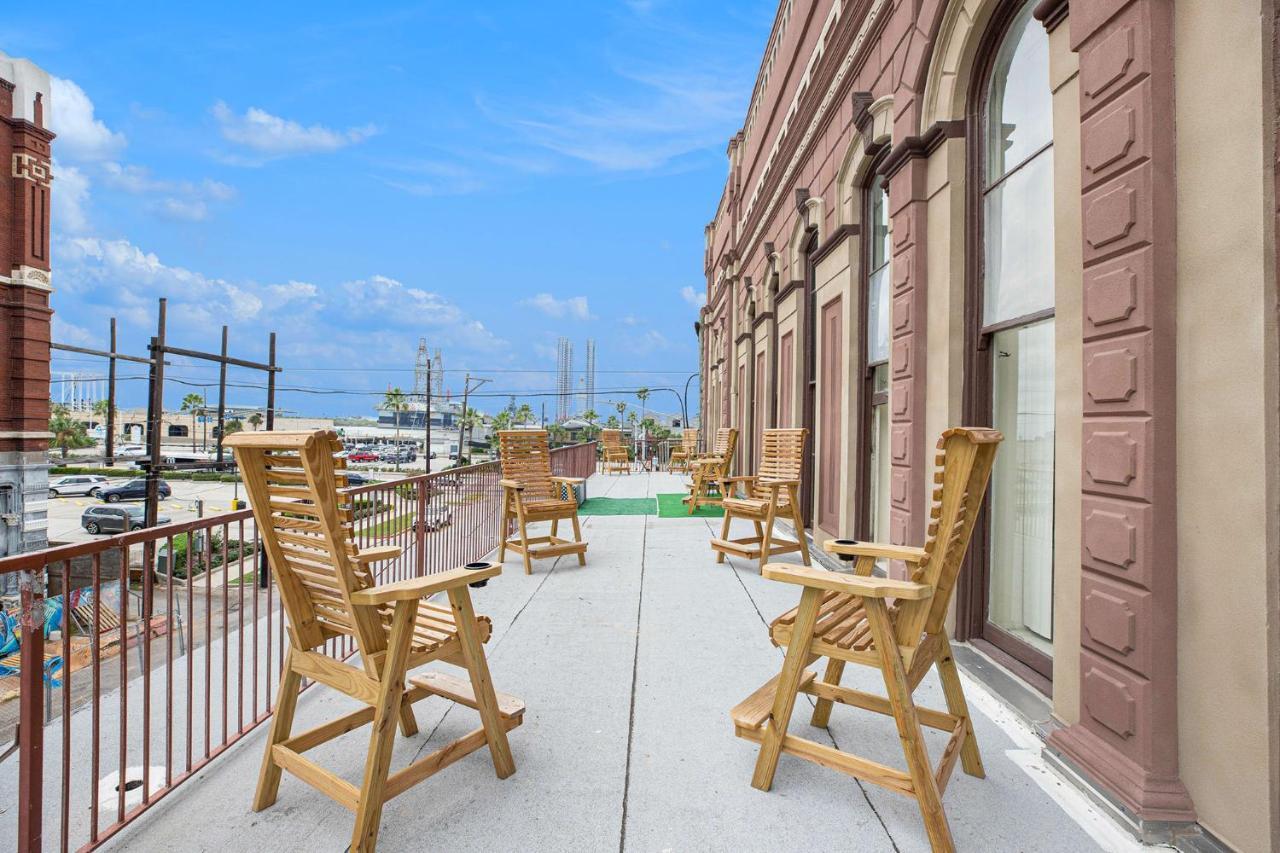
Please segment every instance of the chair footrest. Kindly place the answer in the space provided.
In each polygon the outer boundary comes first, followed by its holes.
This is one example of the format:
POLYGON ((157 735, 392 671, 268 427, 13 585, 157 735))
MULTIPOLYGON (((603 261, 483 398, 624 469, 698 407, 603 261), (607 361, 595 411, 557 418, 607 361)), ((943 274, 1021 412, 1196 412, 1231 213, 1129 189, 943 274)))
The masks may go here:
MULTIPOLYGON (((448 699, 473 709, 479 709, 471 682, 440 672, 430 671, 420 675, 412 676, 408 681, 413 685, 421 688, 429 693, 448 699)), ((495 691, 499 715, 505 719, 520 717, 525 711, 525 704, 518 698, 495 691)))
MULTIPOLYGON (((741 736, 743 730, 755 730, 763 728, 772 711, 777 686, 780 676, 774 676, 731 710, 731 716, 741 736)), ((801 679, 800 690, 805 692, 817 677, 814 671, 805 669, 801 679)))
MULTIPOLYGON (((527 548, 529 556, 533 558, 541 558, 568 554, 585 553, 589 544, 585 541, 576 542, 555 537, 544 536, 527 539, 527 548)), ((521 544, 520 540, 517 538, 506 541, 506 548, 517 553, 524 553, 526 546, 521 544)))
MULTIPOLYGON (((727 540, 719 538, 713 538, 710 542, 712 549, 718 551, 753 559, 759 558, 762 554, 762 537, 747 537, 746 538, 727 540)), ((800 544, 794 540, 780 539, 773 539, 771 543, 768 556, 800 550, 800 544)))

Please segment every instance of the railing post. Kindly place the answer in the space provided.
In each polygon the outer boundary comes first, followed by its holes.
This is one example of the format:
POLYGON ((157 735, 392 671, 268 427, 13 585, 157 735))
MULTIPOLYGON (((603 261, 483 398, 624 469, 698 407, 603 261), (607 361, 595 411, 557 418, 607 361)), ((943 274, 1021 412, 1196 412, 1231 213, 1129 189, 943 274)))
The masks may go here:
POLYGON ((43 754, 44 590, 40 572, 25 570, 20 573, 21 629, 20 664, 21 670, 19 690, 20 712, 18 734, 19 744, 18 853, 40 853, 42 848, 43 804, 43 754))
MULTIPOLYGON (((417 517, 415 527, 415 570, 418 577, 426 576, 426 568, 427 484, 429 478, 424 478, 417 481, 417 517)), ((427 467, 429 472, 430 464, 430 451, 428 446, 427 453, 427 467)))

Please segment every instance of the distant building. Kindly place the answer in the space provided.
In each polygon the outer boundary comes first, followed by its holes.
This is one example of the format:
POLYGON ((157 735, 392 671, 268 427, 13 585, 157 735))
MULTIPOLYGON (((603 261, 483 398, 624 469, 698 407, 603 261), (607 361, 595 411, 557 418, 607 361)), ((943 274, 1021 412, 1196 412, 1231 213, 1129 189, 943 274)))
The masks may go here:
MULTIPOLYGON (((47 73, 30 62, 0 54, 0 182, 0 285, 6 293, 0 303, 0 323, 5 343, 0 355, 0 470, 0 556, 46 547, 48 488, 46 454, 49 439, 50 321, 49 298, 51 291, 49 240, 51 188, 51 144, 54 137, 44 124, 50 101, 50 79, 47 73)), ((12 592, 6 580, 4 592, 12 592)))

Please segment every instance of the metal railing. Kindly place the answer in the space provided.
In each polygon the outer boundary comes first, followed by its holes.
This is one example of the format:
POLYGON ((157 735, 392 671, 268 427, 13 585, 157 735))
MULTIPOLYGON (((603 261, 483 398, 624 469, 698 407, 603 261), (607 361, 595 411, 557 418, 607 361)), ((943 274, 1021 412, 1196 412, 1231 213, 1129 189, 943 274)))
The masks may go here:
MULTIPOLYGON (((18 851, 92 849, 106 841, 271 716, 285 642, 285 619, 269 578, 250 510, 242 510, 0 559, 0 575, 18 573, 21 593, 17 700, 0 703, 0 801, 18 805, 0 813, 0 837, 16 837, 18 851)), ((380 568, 378 582, 439 572, 488 555, 499 539, 501 491, 497 461, 350 488, 359 545, 398 545, 403 553, 380 568)), ((595 442, 552 450, 553 467, 558 475, 587 477, 595 471, 595 442)), ((349 638, 339 638, 328 651, 343 655, 355 651, 349 638)), ((15 663, 12 657, 0 660, 7 670, 15 663)))

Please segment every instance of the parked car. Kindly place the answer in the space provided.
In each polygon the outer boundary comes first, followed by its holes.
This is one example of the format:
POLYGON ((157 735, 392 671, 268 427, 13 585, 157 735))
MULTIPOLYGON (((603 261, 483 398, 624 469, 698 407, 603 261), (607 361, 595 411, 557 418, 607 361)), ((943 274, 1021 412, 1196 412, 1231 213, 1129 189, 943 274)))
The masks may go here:
POLYGON ((144 455, 147 451, 145 446, 141 444, 126 444, 115 448, 114 452, 116 456, 139 456, 144 455))
MULTIPOLYGON (((113 503, 123 500, 140 500, 146 498, 146 479, 139 478, 128 481, 121 485, 102 488, 97 497, 108 502, 113 503)), ((161 500, 167 499, 171 494, 171 487, 162 479, 158 484, 158 493, 161 500)))
POLYGON ((357 450, 350 453, 347 457, 348 462, 371 462, 378 461, 379 457, 377 454, 367 450, 357 450))
MULTIPOLYGON (((117 533, 124 532, 126 519, 130 530, 137 529, 145 527, 145 509, 141 506, 118 507, 101 505, 93 505, 84 510, 81 520, 81 525, 89 533, 95 535, 102 533, 117 533)), ((169 524, 171 519, 163 516, 157 518, 157 525, 169 524)))
POLYGON ((80 495, 97 496, 99 492, 108 482, 106 477, 97 475, 67 475, 50 480, 48 489, 50 498, 73 495, 80 495))
POLYGON ((346 474, 348 487, 354 487, 367 485, 373 481, 372 479, 354 471, 347 471, 346 474))

